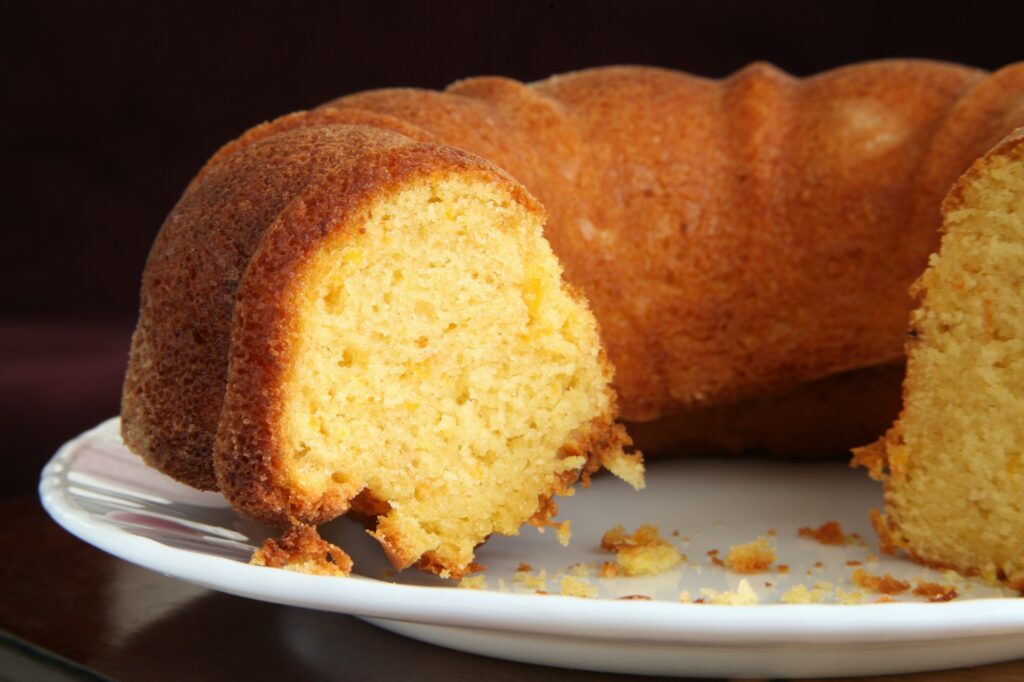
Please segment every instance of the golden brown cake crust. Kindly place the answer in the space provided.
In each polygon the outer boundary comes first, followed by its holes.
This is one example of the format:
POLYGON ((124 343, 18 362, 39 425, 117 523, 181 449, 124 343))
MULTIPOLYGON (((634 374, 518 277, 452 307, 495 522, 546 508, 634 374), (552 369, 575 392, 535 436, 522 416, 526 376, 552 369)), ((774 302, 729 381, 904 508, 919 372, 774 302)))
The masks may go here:
POLYGON ((268 538, 259 550, 254 553, 251 560, 252 564, 278 568, 288 568, 306 573, 325 575, 346 576, 350 574, 353 564, 349 555, 336 546, 322 539, 315 528, 310 526, 293 526, 278 539, 268 538))
MULTIPOLYGON (((221 149, 202 170, 165 222, 147 264, 122 409, 124 441, 150 463, 178 479, 205 490, 218 487, 210 461, 229 378, 227 360, 233 325, 253 344, 255 328, 268 323, 265 293, 241 285, 248 270, 284 266, 267 254, 275 240, 297 264, 326 226, 316 217, 357 208, 354 201, 333 198, 339 188, 366 199, 401 173, 467 165, 497 177, 511 174, 543 203, 549 218, 545 233, 565 267, 567 279, 585 292, 601 325, 625 418, 642 421, 759 399, 841 373, 900 359, 910 299, 904 293, 937 243, 938 202, 954 179, 991 144, 1024 121, 1024 65, 1016 64, 989 75, 976 69, 927 61, 886 61, 857 65, 798 80, 764 63, 753 64, 721 82, 645 67, 608 67, 559 76, 530 85, 493 77, 464 80, 442 92, 396 89, 355 94, 256 128, 221 149), (295 237, 283 225, 308 230, 295 237)), ((258 459, 272 444, 270 435, 229 419, 221 444, 258 459)), ((275 519, 295 514, 328 517, 345 503, 275 499, 275 519)), ((269 503, 268 480, 243 482, 227 472, 222 483, 235 493, 269 503)), ((699 418, 686 438, 730 447, 734 438, 712 423, 703 431, 699 418)), ((273 403, 273 387, 245 386, 256 393, 230 400, 273 403)), ((253 351, 240 341, 232 353, 253 351)), ((533 201, 516 183, 517 197, 533 201)))

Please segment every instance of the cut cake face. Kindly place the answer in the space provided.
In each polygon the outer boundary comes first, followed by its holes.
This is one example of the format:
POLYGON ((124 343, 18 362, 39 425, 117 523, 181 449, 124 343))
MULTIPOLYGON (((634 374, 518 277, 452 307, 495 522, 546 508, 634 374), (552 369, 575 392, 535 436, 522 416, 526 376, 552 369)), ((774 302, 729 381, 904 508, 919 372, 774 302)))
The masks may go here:
POLYGON ((979 161, 954 186, 944 205, 944 233, 941 248, 916 286, 921 305, 912 315, 902 416, 882 441, 857 453, 856 459, 885 481, 886 514, 874 518, 883 541, 892 549, 904 549, 922 563, 951 568, 1024 589, 1024 288, 1024 137, 1019 133, 1004 141, 979 161))
MULTIPOLYGON (((266 470, 239 471, 252 464, 229 447, 218 453, 217 465, 225 479, 267 476, 286 492, 288 514, 307 521, 354 501, 357 509, 379 515, 373 533, 400 569, 418 561, 446 575, 460 575, 472 561, 473 549, 492 533, 514 534, 531 517, 539 521, 552 510, 545 500, 566 490, 589 460, 615 459, 623 446, 612 423, 611 369, 603 357, 596 322, 583 301, 562 283, 560 266, 542 234, 542 217, 493 183, 450 174, 416 180, 376 201, 355 230, 337 229, 304 264, 282 306, 293 311, 284 363, 274 390, 281 398, 275 436, 277 454, 266 470)), ((255 503, 257 515, 273 511, 241 490, 241 504, 255 503)), ((221 486, 230 495, 238 486, 221 486)))

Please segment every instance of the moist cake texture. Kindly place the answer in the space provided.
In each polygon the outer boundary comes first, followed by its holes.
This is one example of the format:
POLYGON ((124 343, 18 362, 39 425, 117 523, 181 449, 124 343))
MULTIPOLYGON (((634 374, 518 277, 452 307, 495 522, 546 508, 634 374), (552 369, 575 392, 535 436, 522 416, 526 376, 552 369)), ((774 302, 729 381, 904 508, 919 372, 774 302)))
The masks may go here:
POLYGON ((308 125, 264 136, 215 164, 172 212, 147 264, 143 306, 124 397, 124 440, 148 461, 189 482, 220 489, 237 509, 257 520, 292 527, 320 524, 352 509, 372 519, 372 531, 399 569, 414 564, 456 578, 471 566, 474 548, 494 532, 513 534, 527 521, 542 523, 558 509, 550 498, 567 490, 580 474, 608 465, 642 483, 640 459, 621 450, 630 441, 616 419, 611 367, 603 355, 598 326, 585 301, 562 280, 560 265, 542 234, 544 211, 513 179, 481 159, 452 149, 418 143, 391 133, 349 126, 308 125), (203 437, 203 448, 184 449, 165 460, 166 444, 186 443, 203 437))
POLYGON ((921 562, 1002 581, 1024 591, 1024 355, 1024 134, 1017 132, 981 159, 960 179, 945 201, 942 245, 916 286, 921 303, 912 316, 908 345, 908 364, 902 415, 882 441, 857 453, 856 461, 869 467, 873 475, 885 481, 886 512, 875 516, 876 527, 888 549, 905 549, 921 562))

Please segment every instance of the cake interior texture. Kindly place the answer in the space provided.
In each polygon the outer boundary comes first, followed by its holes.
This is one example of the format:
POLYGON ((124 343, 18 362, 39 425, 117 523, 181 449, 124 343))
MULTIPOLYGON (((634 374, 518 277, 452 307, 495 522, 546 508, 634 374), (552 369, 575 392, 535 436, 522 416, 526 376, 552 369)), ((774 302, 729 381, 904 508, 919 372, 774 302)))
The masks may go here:
POLYGON ((289 487, 312 499, 339 492, 350 500, 363 491, 384 508, 373 532, 400 568, 424 556, 445 575, 456 575, 471 562, 473 549, 491 533, 516 534, 524 521, 550 510, 546 497, 566 490, 587 462, 586 442, 596 427, 607 431, 615 400, 608 386, 612 371, 602 355, 597 325, 585 302, 563 284, 560 265, 542 234, 543 217, 523 206, 494 184, 455 175, 412 182, 377 202, 359 232, 330 238, 309 261, 295 295, 297 350, 284 374, 283 465, 289 487))
POLYGON ((875 475, 886 475, 886 515, 875 519, 883 539, 894 548, 904 548, 924 562, 1005 581, 1024 590, 1024 305, 1024 146, 1018 144, 1014 154, 1000 155, 981 163, 981 172, 969 172, 947 201, 945 232, 941 248, 916 286, 923 299, 911 320, 907 382, 902 416, 884 440, 885 458, 874 463, 875 475))

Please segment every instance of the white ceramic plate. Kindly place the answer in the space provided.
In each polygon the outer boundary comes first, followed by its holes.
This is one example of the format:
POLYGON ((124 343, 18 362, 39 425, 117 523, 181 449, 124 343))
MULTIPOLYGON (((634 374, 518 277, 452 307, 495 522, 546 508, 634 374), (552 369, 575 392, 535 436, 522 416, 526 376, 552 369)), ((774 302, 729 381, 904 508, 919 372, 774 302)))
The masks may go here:
MULTIPOLYGON (((355 524, 343 519, 324 527, 323 535, 348 550, 357 564, 350 579, 307 575, 246 564, 251 551, 269 535, 269 530, 239 518, 218 494, 193 491, 146 467, 122 445, 115 418, 65 444, 44 470, 39 490, 46 510, 66 529, 100 549, 147 568, 217 590, 266 601, 356 615, 392 631, 451 648, 526 662, 603 671, 675 675, 784 677, 879 674, 941 669, 1009 660, 1024 656, 1024 599, 971 581, 957 581, 958 599, 940 604, 901 595, 899 603, 875 604, 876 594, 863 595, 863 604, 782 604, 779 597, 799 583, 811 588, 822 580, 853 593, 850 562, 861 562, 870 573, 950 583, 951 578, 898 558, 873 559, 875 541, 866 518, 868 509, 880 503, 878 486, 839 462, 794 463, 723 459, 658 461, 650 464, 648 489, 639 494, 610 476, 597 479, 591 488, 561 502, 561 517, 573 520, 571 546, 560 547, 553 531, 541 534, 527 527, 519 537, 495 537, 477 552, 489 589, 471 590, 412 570, 392 576, 378 546, 355 524), (596 564, 613 558, 598 548, 603 532, 618 522, 630 529, 652 522, 690 558, 684 565, 658 576, 586 580, 600 591, 597 599, 558 596, 561 577, 573 563, 596 564), (683 589, 700 598, 702 589, 735 590, 744 577, 713 565, 706 552, 750 541, 766 535, 789 570, 745 576, 762 603, 753 607, 679 603, 683 589), (840 521, 848 533, 859 533, 866 542, 831 547, 797 536, 798 527, 818 525, 828 520, 840 521), (547 572, 547 596, 513 578, 521 561, 547 572), (652 600, 620 600, 619 596, 648 595, 652 600)), ((826 601, 835 601, 836 590, 825 587, 826 601)))

